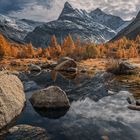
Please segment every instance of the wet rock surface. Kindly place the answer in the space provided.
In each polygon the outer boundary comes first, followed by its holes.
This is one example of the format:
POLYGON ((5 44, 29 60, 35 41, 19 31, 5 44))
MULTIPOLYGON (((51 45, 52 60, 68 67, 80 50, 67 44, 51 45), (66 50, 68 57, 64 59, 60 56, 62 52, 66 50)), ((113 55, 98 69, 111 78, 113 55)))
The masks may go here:
POLYGON ((45 129, 38 127, 36 127, 28 125, 18 125, 13 127, 9 130, 9 131, 5 139, 6 140, 48 140, 47 133, 45 129))

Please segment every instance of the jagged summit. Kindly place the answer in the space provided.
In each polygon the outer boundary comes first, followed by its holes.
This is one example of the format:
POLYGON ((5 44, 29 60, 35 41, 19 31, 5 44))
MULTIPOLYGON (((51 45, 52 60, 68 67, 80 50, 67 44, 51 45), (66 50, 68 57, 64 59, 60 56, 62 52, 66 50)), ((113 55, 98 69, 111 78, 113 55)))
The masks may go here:
POLYGON ((75 10, 71 5, 69 2, 66 2, 64 5, 64 7, 59 17, 59 19, 63 18, 65 15, 75 12, 75 10))
POLYGON ((69 8, 73 9, 73 8, 69 2, 65 2, 64 7, 65 8, 69 8))
POLYGON ((97 13, 104 13, 100 8, 96 8, 94 11, 91 11, 92 14, 92 12, 97 13))
POLYGON ((82 21, 89 20, 87 21, 92 20, 92 17, 84 10, 77 9, 72 7, 67 1, 64 5, 64 7, 58 19, 59 20, 68 20, 74 22, 78 22, 79 24, 79 21, 84 22, 82 21))

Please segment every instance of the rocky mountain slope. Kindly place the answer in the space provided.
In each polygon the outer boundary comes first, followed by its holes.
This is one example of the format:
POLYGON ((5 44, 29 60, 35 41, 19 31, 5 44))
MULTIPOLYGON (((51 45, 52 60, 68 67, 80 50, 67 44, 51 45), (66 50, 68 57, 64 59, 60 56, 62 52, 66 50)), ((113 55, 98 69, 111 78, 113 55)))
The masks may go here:
POLYGON ((116 29, 123 25, 126 22, 121 19, 122 18, 116 17, 111 16, 113 15, 109 15, 105 14, 103 17, 103 13, 102 11, 102 16, 99 16, 101 12, 100 10, 96 9, 97 10, 90 12, 92 13, 88 13, 84 10, 75 9, 67 2, 66 2, 62 11, 62 12, 57 20, 50 22, 38 27, 36 27, 34 31, 30 33, 25 37, 25 41, 29 43, 30 41, 36 47, 47 47, 50 42, 50 39, 52 35, 55 35, 57 38, 59 43, 61 43, 62 39, 70 33, 74 40, 78 37, 76 36, 80 36, 81 40, 84 41, 88 41, 98 43, 102 43, 107 41, 114 37, 117 34, 116 29), (111 22, 113 23, 109 25, 111 26, 110 27, 106 26, 111 22), (118 19, 119 20, 119 24, 115 24, 118 23, 118 19), (102 19, 102 20, 99 19, 103 18, 102 19), (96 17, 94 16, 97 15, 96 17))
POLYGON ((33 31, 35 27, 40 25, 44 23, 42 23, 33 21, 24 19, 18 20, 20 19, 12 18, 8 17, 0 14, 0 32, 6 37, 10 40, 18 42, 22 42, 24 38, 27 34, 29 32, 33 31))
POLYGON ((120 30, 122 26, 122 28, 123 28, 127 26, 129 23, 130 25, 130 21, 125 21, 122 19, 120 17, 109 14, 107 14, 100 9, 98 8, 96 9, 95 10, 90 12, 89 14, 93 19, 94 22, 97 22, 110 28, 116 31, 120 30))
POLYGON ((117 40, 123 37, 124 36, 130 39, 134 39, 138 36, 136 35, 140 35, 140 11, 134 20, 133 20, 131 24, 130 24, 125 28, 118 33, 112 40, 112 41, 117 40))

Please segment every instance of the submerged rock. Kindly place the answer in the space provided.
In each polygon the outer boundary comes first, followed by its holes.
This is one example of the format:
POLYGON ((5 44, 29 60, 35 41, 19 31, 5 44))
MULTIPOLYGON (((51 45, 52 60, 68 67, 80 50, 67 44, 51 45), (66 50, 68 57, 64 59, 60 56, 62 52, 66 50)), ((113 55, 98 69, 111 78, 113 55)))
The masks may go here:
POLYGON ((48 140, 47 133, 45 129, 38 127, 36 127, 28 125, 18 125, 13 127, 9 130, 9 131, 6 137, 6 140, 48 140))
POLYGON ((38 108, 52 109, 65 108, 69 108, 70 106, 70 104, 66 94, 63 90, 56 86, 51 86, 45 89, 39 90, 41 91, 36 91, 32 96, 30 99, 31 103, 32 103, 33 107, 38 108))
POLYGON ((5 72, 0 72, 0 129, 2 128, 12 121, 14 118, 20 114, 24 106, 25 100, 25 98, 23 86, 21 82, 18 78, 17 76, 9 74, 3 73, 5 72))

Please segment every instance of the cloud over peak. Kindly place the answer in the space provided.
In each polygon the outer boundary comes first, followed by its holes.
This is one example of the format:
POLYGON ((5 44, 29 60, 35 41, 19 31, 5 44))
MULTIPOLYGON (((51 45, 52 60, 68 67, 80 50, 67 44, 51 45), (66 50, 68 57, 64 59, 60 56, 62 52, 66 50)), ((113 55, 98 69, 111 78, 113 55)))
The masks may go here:
POLYGON ((134 17, 138 13, 140 5, 140 0, 115 0, 117 1, 111 0, 99 0, 101 1, 93 0, 86 0, 88 1, 82 0, 21 0, 0 0, 0 13, 4 14, 8 14, 8 15, 20 18, 26 18, 34 20, 45 21, 49 21, 57 19, 63 8, 65 2, 68 1, 73 7, 81 9, 86 9, 84 10, 90 11, 96 9, 96 8, 100 8, 107 13, 113 14, 121 17, 125 19, 130 19, 134 17))

